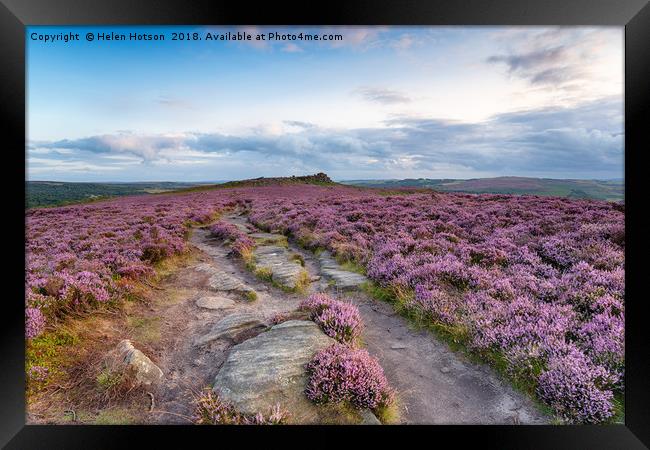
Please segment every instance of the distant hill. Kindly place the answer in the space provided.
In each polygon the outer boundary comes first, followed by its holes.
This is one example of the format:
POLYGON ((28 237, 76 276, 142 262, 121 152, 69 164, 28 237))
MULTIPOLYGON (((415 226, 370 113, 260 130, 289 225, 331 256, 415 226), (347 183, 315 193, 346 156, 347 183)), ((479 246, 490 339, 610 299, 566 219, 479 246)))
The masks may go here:
POLYGON ((176 191, 187 192, 222 188, 249 187, 271 185, 304 184, 329 185, 336 184, 324 173, 318 173, 313 175, 303 176, 261 178, 215 183, 162 182, 110 183, 92 183, 41 181, 26 181, 26 208, 60 206, 69 204, 89 202, 119 196, 152 194, 176 191))
POLYGON ((456 179, 428 179, 424 178, 396 180, 355 180, 341 181, 341 184, 368 187, 385 188, 409 187, 434 189, 438 191, 474 193, 485 193, 554 196, 573 198, 598 199, 618 202, 624 200, 624 180, 593 180, 559 179, 516 177, 497 177, 462 180, 456 179))
POLYGON ((328 185, 335 184, 329 177, 327 174, 321 172, 313 175, 282 177, 272 177, 268 178, 264 177, 244 180, 227 182, 219 185, 221 187, 259 186, 272 185, 303 184, 328 185))
POLYGON ((38 207, 59 206, 74 203, 94 201, 101 199, 119 196, 149 194, 173 191, 195 186, 199 183, 153 182, 123 183, 89 183, 41 181, 26 181, 26 208, 38 207))
POLYGON ((256 187, 274 185, 308 184, 321 185, 333 185, 337 184, 330 179, 326 174, 321 172, 313 175, 301 176, 277 177, 261 177, 249 179, 230 181, 214 184, 207 184, 186 188, 179 191, 181 192, 192 192, 214 189, 246 187, 256 187))

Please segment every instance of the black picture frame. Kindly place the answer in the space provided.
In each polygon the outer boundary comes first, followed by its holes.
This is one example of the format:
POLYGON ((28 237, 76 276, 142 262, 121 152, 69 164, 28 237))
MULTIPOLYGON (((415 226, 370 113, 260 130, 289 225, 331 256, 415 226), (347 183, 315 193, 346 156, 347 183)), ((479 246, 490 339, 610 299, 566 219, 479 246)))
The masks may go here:
POLYGON ((364 0, 330 1, 320 4, 285 2, 263 2, 253 5, 235 1, 127 0, 0 0, 0 50, 2 54, 2 82, 0 86, 0 109, 6 129, 3 155, 10 160, 5 164, 4 240, 10 250, 3 273, 5 300, 3 307, 1 334, 0 401, 1 405, 0 443, 8 448, 110 448, 129 447, 146 442, 153 447, 155 441, 169 445, 180 442, 187 446, 190 439, 203 438, 213 445, 226 445, 222 437, 235 433, 238 440, 256 438, 287 443, 286 432, 302 434, 301 445, 338 445, 346 442, 335 439, 351 433, 363 433, 368 438, 384 440, 390 436, 415 442, 416 434, 422 444, 434 446, 474 444, 482 448, 589 449, 611 448, 632 449, 650 447, 650 417, 648 329, 643 309, 644 250, 647 246, 648 220, 644 218, 645 212, 643 152, 648 150, 647 132, 650 82, 650 7, 645 0, 502 0, 498 1, 464 0, 448 1, 412 0, 392 1, 364 0), (24 235, 24 190, 22 198, 15 186, 25 186, 25 27, 31 25, 91 25, 95 24, 128 25, 212 24, 309 25, 612 25, 625 27, 625 203, 626 225, 626 425, 534 426, 478 426, 306 427, 258 427, 124 426, 47 426, 25 425, 24 367, 24 305, 18 299, 24 295, 24 270, 18 261, 25 258, 24 235))

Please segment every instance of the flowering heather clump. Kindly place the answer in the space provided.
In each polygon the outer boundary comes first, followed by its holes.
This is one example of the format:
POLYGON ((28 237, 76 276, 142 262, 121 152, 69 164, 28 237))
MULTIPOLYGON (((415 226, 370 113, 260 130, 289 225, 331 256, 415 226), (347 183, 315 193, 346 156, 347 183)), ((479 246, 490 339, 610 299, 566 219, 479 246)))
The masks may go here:
POLYGON ((316 354, 307 366, 309 377, 306 394, 309 399, 317 403, 331 403, 348 402, 353 406, 360 409, 366 408, 373 409, 390 405, 393 401, 394 395, 386 379, 382 368, 376 359, 370 356, 365 349, 356 349, 340 344, 335 344, 316 354))
POLYGON ((38 366, 31 366, 28 371, 28 376, 29 380, 38 383, 42 383, 46 381, 49 373, 49 371, 46 367, 38 366))
POLYGON ((27 307, 25 312, 26 312, 26 338, 32 338, 36 337, 42 332, 45 325, 45 319, 39 308, 27 307))
POLYGON ((310 316, 322 329, 327 335, 342 343, 351 344, 360 336, 363 327, 358 308, 354 305, 335 300, 324 294, 317 293, 312 295, 300 303, 299 308, 310 312, 310 316))
POLYGON ((541 398, 554 408, 556 412, 571 422, 584 423, 597 423, 607 419, 613 415, 612 406, 612 392, 606 388, 610 381, 610 376, 605 368, 593 365, 581 352, 574 350, 565 355, 550 358, 548 370, 539 376, 538 394, 541 398))
POLYGON ((423 312, 434 320, 438 321, 445 324, 452 324, 454 321, 456 305, 451 300, 449 296, 437 289, 426 289, 423 285, 418 285, 415 290, 414 298, 410 306, 423 312))
POLYGON ((235 225, 225 222, 220 221, 210 226, 210 231, 213 236, 219 239, 226 240, 233 240, 237 238, 241 232, 235 225))
POLYGON ((215 210, 209 207, 204 208, 206 209, 194 211, 189 217, 189 220, 196 223, 200 224, 208 222, 215 216, 215 210))
POLYGON ((229 403, 222 400, 214 393, 210 389, 201 395, 196 401, 195 415, 194 420, 196 424, 205 425, 273 425, 286 424, 289 417, 288 413, 281 409, 280 405, 276 405, 272 407, 267 417, 260 413, 248 416, 240 413, 229 403))

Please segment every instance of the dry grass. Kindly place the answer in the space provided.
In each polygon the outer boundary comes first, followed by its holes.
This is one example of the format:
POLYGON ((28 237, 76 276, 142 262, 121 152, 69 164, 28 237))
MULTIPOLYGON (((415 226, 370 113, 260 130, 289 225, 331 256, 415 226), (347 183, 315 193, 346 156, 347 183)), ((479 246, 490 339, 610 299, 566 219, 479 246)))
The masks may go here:
POLYGON ((259 268, 256 268, 254 272, 255 276, 264 281, 271 282, 272 282, 272 278, 273 274, 271 269, 267 267, 263 267, 259 268))
POLYGON ((37 419, 39 423, 68 423, 75 419, 79 423, 81 417, 85 417, 84 422, 91 421, 96 413, 126 401, 136 401, 142 394, 135 386, 129 374, 121 373, 108 363, 105 356, 124 335, 124 316, 109 316, 95 315, 82 318, 71 318, 56 332, 47 333, 32 342, 28 346, 27 357, 28 363, 37 363, 46 367, 56 367, 56 370, 50 372, 47 383, 36 388, 28 383, 29 388, 27 394, 28 414, 37 419))
POLYGON ((166 258, 155 264, 156 275, 154 276, 152 281, 157 283, 162 281, 177 271, 194 263, 199 259, 201 252, 197 249, 191 247, 189 251, 166 258))
POLYGON ((397 395, 392 403, 385 406, 381 406, 377 408, 373 411, 376 416, 382 424, 390 425, 395 424, 401 424, 401 402, 397 395))
POLYGON ((291 253, 290 258, 293 261, 298 262, 303 268, 305 265, 305 261, 303 256, 297 253, 291 253))
POLYGON ((130 329, 130 334, 136 341, 149 344, 161 342, 160 341, 162 337, 161 330, 161 323, 159 317, 131 316, 127 318, 127 324, 130 329))
POLYGON ((256 263, 252 248, 250 249, 244 249, 241 254, 241 258, 244 262, 247 269, 254 272, 256 268, 256 263))
POLYGON ((307 270, 303 269, 299 274, 298 278, 295 284, 294 291, 301 294, 306 292, 310 284, 310 276, 307 270))

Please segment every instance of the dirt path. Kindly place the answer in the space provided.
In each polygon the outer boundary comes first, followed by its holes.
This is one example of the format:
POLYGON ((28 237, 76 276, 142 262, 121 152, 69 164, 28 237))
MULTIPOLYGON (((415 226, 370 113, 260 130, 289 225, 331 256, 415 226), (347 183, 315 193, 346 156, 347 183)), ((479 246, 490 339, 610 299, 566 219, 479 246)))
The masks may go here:
MULTIPOLYGON (((399 392, 401 421, 408 424, 480 424, 547 423, 548 419, 539 412, 527 396, 514 390, 489 367, 475 364, 451 350, 427 331, 415 330, 387 304, 375 301, 357 289, 340 290, 335 287, 338 281, 328 277, 323 260, 289 242, 289 251, 301 255, 311 280, 307 293, 324 289, 358 304, 365 325, 363 339, 368 351, 379 359, 391 384, 399 392)), ((217 321, 233 312, 253 312, 269 319, 276 314, 294 310, 305 294, 288 293, 256 277, 245 268, 242 262, 228 256, 228 249, 212 238, 205 229, 195 229, 190 243, 202 252, 198 262, 170 276, 162 288, 175 290, 180 299, 176 305, 168 309, 163 319, 173 334, 166 343, 168 349, 158 357, 158 363, 167 377, 156 393, 156 410, 165 412, 151 414, 151 423, 186 423, 191 413, 191 393, 210 385, 226 358, 230 344, 218 340, 206 346, 195 346, 196 338, 205 335, 217 321), (257 293, 257 300, 251 303, 235 292, 215 293, 208 280, 216 271, 239 281, 257 293), (197 306, 196 300, 214 294, 234 301, 228 309, 208 309, 197 306)), ((247 223, 246 217, 234 214, 223 218, 250 234, 261 232, 247 223)), ((327 260, 327 265, 331 269, 331 261, 327 260)), ((350 280, 342 279, 343 285, 350 280)))
POLYGON ((216 340, 207 345, 200 346, 194 345, 197 338, 206 335, 218 320, 234 312, 253 312, 269 319, 278 313, 291 311, 296 308, 302 297, 296 294, 287 293, 260 280, 246 270, 240 262, 227 256, 228 250, 210 237, 207 230, 195 229, 190 242, 203 253, 196 263, 179 271, 168 278, 162 286, 165 290, 174 290, 181 298, 176 305, 163 313, 168 337, 166 350, 156 360, 165 375, 164 381, 158 388, 156 394, 156 413, 150 415, 149 423, 187 423, 192 414, 192 394, 197 393, 211 384, 227 356, 228 349, 233 345, 221 340, 216 340), (209 285, 210 273, 206 271, 206 265, 219 272, 227 274, 241 281, 257 293, 257 300, 252 302, 235 293, 224 293, 214 292, 209 285), (224 297, 234 301, 234 306, 224 309, 208 309, 197 306, 197 300, 212 296, 224 297))
POLYGON ((472 363, 458 353, 451 351, 447 345, 437 340, 429 331, 412 329, 405 319, 395 314, 390 305, 371 300, 364 294, 352 296, 352 301, 358 305, 366 327, 363 337, 367 348, 381 363, 391 384, 398 390, 402 408, 402 418, 406 424, 543 424, 549 422, 527 396, 517 391, 487 366, 472 363))

